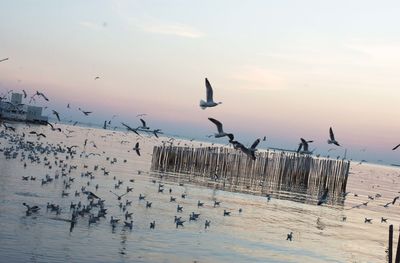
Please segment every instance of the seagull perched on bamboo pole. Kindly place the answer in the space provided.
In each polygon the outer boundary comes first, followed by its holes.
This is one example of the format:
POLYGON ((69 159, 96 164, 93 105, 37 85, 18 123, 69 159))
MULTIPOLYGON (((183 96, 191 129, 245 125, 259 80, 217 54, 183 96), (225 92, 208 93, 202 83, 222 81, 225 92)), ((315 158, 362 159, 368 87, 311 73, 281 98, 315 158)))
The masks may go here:
POLYGON ((200 106, 203 110, 207 108, 208 107, 214 107, 220 104, 222 104, 222 102, 214 102, 213 97, 213 90, 211 85, 207 78, 205 78, 206 92, 206 101, 202 100, 200 102, 200 106))
POLYGON ((330 127, 329 132, 330 139, 328 140, 328 144, 333 144, 339 146, 340 146, 340 145, 337 140, 336 140, 333 132, 332 127, 330 127))

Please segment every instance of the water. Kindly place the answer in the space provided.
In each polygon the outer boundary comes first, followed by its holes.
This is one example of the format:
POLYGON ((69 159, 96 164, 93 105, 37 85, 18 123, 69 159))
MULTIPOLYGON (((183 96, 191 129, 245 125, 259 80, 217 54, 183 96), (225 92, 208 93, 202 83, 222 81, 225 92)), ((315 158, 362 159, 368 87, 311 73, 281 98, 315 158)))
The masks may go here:
MULTIPOLYGON (((75 158, 64 162, 79 167, 66 177, 60 177, 53 182, 42 186, 39 180, 48 174, 52 177, 62 170, 54 165, 55 157, 51 155, 46 156, 52 164, 52 170, 45 166, 43 160, 40 164, 27 162, 26 169, 20 160, 22 150, 16 159, 6 159, 4 155, 0 154, 0 262, 299 262, 386 262, 386 253, 388 225, 393 223, 396 229, 400 222, 399 203, 386 209, 382 205, 392 200, 400 190, 400 168, 369 165, 352 165, 347 190, 358 195, 348 194, 344 206, 318 206, 273 198, 270 202, 264 197, 211 189, 186 183, 179 187, 179 180, 161 179, 164 186, 164 193, 158 193, 159 174, 150 172, 152 146, 163 139, 140 137, 141 157, 131 150, 138 139, 132 134, 67 126, 60 126, 64 130, 73 130, 69 139, 61 133, 49 131, 48 127, 36 126, 28 127, 16 125, 19 134, 33 130, 46 133, 47 137, 39 140, 45 144, 79 145, 75 158), (73 193, 89 182, 87 189, 106 200, 107 218, 89 227, 88 216, 80 217, 73 231, 69 231, 70 223, 60 219, 70 219, 70 201, 87 203, 86 196, 75 197, 73 193), (134 228, 130 230, 119 225, 114 231, 109 222, 111 216, 124 219, 118 200, 109 190, 124 194, 128 185, 134 187, 134 191, 121 198, 134 201, 128 211, 133 212, 134 228), (37 215, 26 216, 22 202, 42 207, 37 215), (63 180, 69 177, 76 177, 69 190, 70 196, 62 198, 63 180), (60 215, 46 211, 46 202, 59 204, 63 209, 60 215), (87 137, 88 143, 85 151, 102 154, 79 158, 79 153, 84 150, 83 143, 87 137), (382 196, 359 208, 349 209, 353 206, 368 201, 368 195, 382 194, 382 196), (174 215, 182 216, 186 221, 183 228, 175 229, 174 215), (188 222, 189 215, 192 211, 201 213, 198 222, 188 222), (152 207, 146 209, 145 202, 137 200, 140 193, 146 195, 146 200, 152 202, 152 207), (81 177, 81 172, 92 171, 95 179, 81 177), (115 177, 124 182, 120 189, 114 189, 115 177), (22 176, 36 176, 36 181, 22 181, 22 176), (177 204, 184 205, 183 214, 176 213, 177 204), (177 198, 177 203, 169 203, 171 187, 173 196, 177 198), (286 234, 293 231, 293 242, 286 241, 286 234), (213 208, 213 199, 221 201, 221 207, 213 208), (233 212, 230 217, 223 217, 223 209, 233 212), (211 219, 211 227, 205 231, 204 222, 211 219), (148 227, 154 219, 157 227, 153 231, 148 227), (372 224, 364 223, 364 217, 373 218, 372 224), (380 222, 381 216, 389 218, 387 224, 380 222), (204 207, 197 208, 198 199, 205 203, 204 207), (118 161, 113 164, 106 160, 107 156, 118 161), (102 167, 111 173, 107 176, 103 175, 102 167), (187 197, 182 200, 181 193, 187 193, 187 197), (94 165, 99 165, 99 169, 93 172, 94 165), (96 149, 90 141, 95 141, 96 149), (124 139, 130 143, 121 143, 124 139), (239 207, 244 211, 239 214, 239 207), (95 190, 96 183, 100 188, 95 190), (345 215, 347 220, 341 221, 345 215), (134 179, 134 184, 128 181, 134 179)), ((36 141, 36 136, 29 135, 25 140, 36 141)), ((0 138, 2 147, 7 145, 6 139, 0 138)), ((66 154, 58 154, 59 159, 65 159, 66 154)), ((395 239, 399 236, 396 230, 395 239)))

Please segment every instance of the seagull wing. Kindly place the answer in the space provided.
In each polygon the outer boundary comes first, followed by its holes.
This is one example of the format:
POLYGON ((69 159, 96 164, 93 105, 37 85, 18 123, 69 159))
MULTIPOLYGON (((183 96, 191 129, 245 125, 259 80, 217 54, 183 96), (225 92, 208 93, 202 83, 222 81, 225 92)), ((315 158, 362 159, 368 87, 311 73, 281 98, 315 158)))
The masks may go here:
POLYGON ((219 133, 223 133, 223 127, 222 123, 217 120, 213 118, 208 118, 210 121, 214 123, 217 127, 217 129, 219 133))
POLYGON ((146 127, 146 122, 142 119, 139 120, 142 122, 142 127, 146 127))
POLYGON ((207 78, 205 80, 206 90, 207 102, 212 102, 213 100, 213 90, 211 85, 207 78))
POLYGON ((329 132, 330 138, 333 142, 335 139, 334 134, 332 128, 330 126, 329 132))
POLYGON ((251 145, 251 149, 253 149, 254 150, 260 142, 260 141, 259 137, 258 139, 254 141, 255 142, 251 145))
POLYGON ((396 145, 392 150, 396 150, 399 146, 400 148, 400 144, 396 145))
POLYGON ((299 146, 297 152, 299 153, 300 152, 303 145, 302 143, 299 143, 299 146))

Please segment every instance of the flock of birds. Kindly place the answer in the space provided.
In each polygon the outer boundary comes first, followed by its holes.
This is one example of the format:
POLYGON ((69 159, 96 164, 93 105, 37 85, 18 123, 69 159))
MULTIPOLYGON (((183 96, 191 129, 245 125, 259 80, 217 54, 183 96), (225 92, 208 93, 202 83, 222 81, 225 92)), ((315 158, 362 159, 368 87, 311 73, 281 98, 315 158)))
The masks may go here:
MULTIPOLYGON (((41 132, 24 130, 20 134, 13 126, 3 122, 4 130, 0 132, 0 137, 8 141, 9 146, 0 149, 7 158, 19 158, 26 168, 26 161, 38 164, 43 163, 50 170, 54 164, 61 172, 56 174, 52 177, 47 175, 39 180, 41 185, 45 186, 56 180, 63 180, 63 188, 60 194, 61 198, 71 198, 70 207, 62 207, 58 204, 49 202, 45 206, 47 212, 65 216, 65 211, 69 209, 69 218, 61 219, 70 223, 70 232, 77 223, 85 219, 89 227, 104 221, 109 212, 105 200, 95 192, 100 186, 96 184, 94 172, 99 170, 99 165, 94 166, 93 171, 89 171, 87 166, 84 166, 85 172, 81 172, 81 178, 88 179, 86 185, 75 185, 75 191, 71 190, 75 182, 75 177, 71 176, 72 172, 81 168, 71 163, 75 158, 87 158, 95 155, 102 156, 102 154, 86 151, 88 146, 97 149, 96 142, 85 139, 83 146, 76 145, 68 146, 61 142, 56 145, 42 142, 41 138, 46 138, 46 134, 41 132), (34 135, 37 140, 28 140, 34 135), (50 156, 55 159, 50 162, 50 156), (82 147, 82 152, 77 151, 82 147)), ((134 228, 133 213, 130 209, 132 202, 132 193, 134 182, 132 178, 129 183, 114 177, 115 185, 108 191, 115 196, 117 200, 106 200, 111 205, 119 207, 121 214, 117 215, 110 215, 109 225, 114 229, 120 226, 130 229, 134 228), (119 190, 122 185, 126 185, 124 191, 119 190)), ((217 138, 227 137, 233 147, 247 155, 250 159, 255 160, 257 147, 261 141, 260 137, 256 139, 251 146, 247 147, 242 143, 236 140, 233 133, 224 131, 223 124, 214 118, 209 117, 209 121, 216 125, 217 131, 213 136, 217 138)), ((158 138, 162 133, 161 129, 150 129, 145 120, 140 118, 140 125, 135 128, 121 121, 121 125, 129 132, 133 132, 137 138, 142 138, 144 132, 150 137, 158 138)), ((173 221, 176 228, 183 227, 185 222, 198 221, 200 214, 192 211, 187 218, 180 216, 183 211, 183 206, 176 204, 176 214, 173 221)), ((219 105, 223 102, 215 102, 213 98, 213 89, 207 77, 205 81, 206 91, 206 100, 200 100, 201 109, 213 108, 219 105)), ((309 145, 314 141, 301 138, 298 147, 297 152, 301 154, 312 154, 309 145)), ((27 216, 40 213, 41 207, 24 202, 25 212, 27 216)), ((64 130, 47 121, 52 131, 63 132, 68 139, 74 131, 66 129, 64 130)), ((149 210, 152 206, 152 202, 146 199, 146 195, 141 193, 136 198, 149 210)), ((341 146, 335 137, 332 127, 330 126, 328 144, 341 146)), ((318 206, 326 203, 329 197, 327 187, 318 199, 318 206)), ((35 101, 39 98, 50 101, 44 93, 37 91, 30 98, 30 102, 35 101)), ((166 201, 177 202, 174 190, 169 188, 169 197, 166 201)), ((141 157, 139 141, 130 149, 141 157)), ((61 113, 52 109, 52 113, 59 123, 62 119, 61 113)), ((93 112, 78 107, 79 111, 87 117, 93 112)), ((164 192, 164 185, 161 181, 156 190, 159 194, 164 192)), ((109 129, 112 120, 104 120, 103 129, 109 129)), ((36 181, 35 177, 22 176, 22 181, 36 181)), ((211 225, 210 219, 205 219, 203 228, 208 229, 211 225)), ((220 205, 221 201, 215 200, 210 206, 217 209, 220 205)), ((149 229, 156 229, 156 221, 149 221, 149 229)), ((232 212, 224 209, 220 216, 230 216, 232 212)), ((104 167, 100 168, 104 176, 108 176, 110 172, 104 167)), ((287 234, 286 240, 293 241, 293 231, 287 234)), ((392 202, 386 204, 385 208, 394 204, 400 197, 396 196, 392 202)), ((106 157, 111 164, 117 162, 116 158, 106 157)), ((197 200, 197 208, 204 207, 204 202, 197 200)), ((182 199, 186 199, 187 193, 178 193, 182 199)), ((4 100, 10 92, 0 97, 0 101, 4 100)), ((372 218, 365 218, 365 223, 371 223, 372 218)), ((24 98, 28 97, 27 92, 23 90, 24 98)), ((392 149, 395 150, 400 147, 400 143, 392 149)), ((386 222, 387 218, 382 217, 381 222, 386 222)), ((145 116, 147 114, 138 114, 137 117, 145 116)), ((353 208, 369 204, 367 202, 353 208)), ((174 139, 170 138, 168 142, 172 143, 174 139)), ((121 140, 121 144, 130 142, 121 140)), ((242 213, 242 209, 238 209, 238 214, 242 213)), ((0 60, 0 62, 8 60, 8 58, 0 60)), ((71 125, 74 126, 79 122, 75 122, 71 125)), ((96 81, 101 77, 95 77, 96 81)), ((69 103, 67 109, 71 108, 69 103)), ((27 125, 26 130, 31 126, 27 125)), ((263 141, 267 140, 264 136, 263 141)))

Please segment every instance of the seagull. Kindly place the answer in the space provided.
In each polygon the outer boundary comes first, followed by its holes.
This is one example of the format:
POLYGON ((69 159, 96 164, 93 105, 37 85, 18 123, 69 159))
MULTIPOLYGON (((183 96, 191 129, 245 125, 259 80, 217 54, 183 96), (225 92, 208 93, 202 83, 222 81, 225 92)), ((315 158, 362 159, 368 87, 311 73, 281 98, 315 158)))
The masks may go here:
POLYGON ((207 78, 205 80, 206 90, 206 94, 207 98, 205 99, 208 101, 201 100, 200 102, 200 106, 203 110, 207 108, 208 107, 214 107, 220 104, 222 104, 222 102, 217 102, 219 103, 214 102, 213 97, 213 91, 212 87, 207 78))
POLYGON ((100 78, 101 77, 97 76, 93 79, 95 80, 100 79, 100 78))
POLYGON ((49 99, 42 93, 38 91, 35 92, 37 93, 33 95, 32 98, 37 95, 37 96, 41 96, 43 98, 47 101, 49 101, 49 99))
POLYGON ((137 129, 134 129, 129 126, 126 124, 121 122, 122 125, 126 127, 128 131, 131 131, 140 136, 140 135, 137 131, 137 129))
POLYGON ((132 149, 135 151, 136 151, 137 155, 140 156, 140 152, 139 143, 138 141, 135 145, 136 146, 132 149))
POLYGON ((1 59, 0 62, 3 62, 9 60, 9 58, 3 58, 5 59, 1 59))
POLYGON ((107 121, 104 121, 103 129, 107 129, 107 121))
POLYGON ((150 223, 150 229, 155 229, 155 221, 151 222, 150 223))
POLYGON ((257 139, 252 145, 250 148, 245 147, 244 145, 238 142, 237 141, 236 146, 239 149, 253 160, 256 160, 256 158, 255 154, 256 148, 260 141, 260 139, 257 139))
POLYGON ((87 116, 93 112, 88 111, 84 111, 80 108, 77 109, 79 110, 86 116, 87 116))
POLYGON ((28 214, 34 212, 32 213, 37 212, 40 210, 40 207, 36 206, 36 205, 31 207, 25 203, 23 203, 23 204, 27 209, 26 213, 28 214))
POLYGON ((286 240, 292 241, 293 236, 293 232, 289 232, 291 233, 287 234, 287 239, 286 240))
POLYGON ((205 229, 209 228, 210 226, 211 221, 210 220, 206 220, 205 223, 205 229))
POLYGON ((223 131, 223 127, 222 123, 217 120, 213 118, 208 118, 210 121, 214 123, 217 127, 218 133, 214 134, 215 139, 216 138, 220 138, 226 136, 228 136, 228 133, 226 133, 223 131))
POLYGON ((24 95, 24 98, 28 97, 27 96, 27 94, 25 90, 22 90, 24 95))
POLYGON ((60 121, 59 113, 57 111, 53 110, 52 109, 52 113, 57 117, 58 121, 60 121))
POLYGON ((121 194, 123 195, 119 195, 115 193, 110 190, 110 192, 114 194, 116 197, 117 195, 117 200, 121 200, 122 197, 128 193, 121 194))
POLYGON ((328 140, 328 144, 333 144, 339 146, 341 145, 336 141, 336 140, 334 136, 334 134, 331 126, 329 130, 330 139, 328 140))
POLYGON ((144 129, 148 130, 149 128, 150 127, 146 126, 146 122, 141 118, 140 120, 142 124, 142 126, 137 127, 143 129, 144 129))
POLYGON ((309 148, 309 143, 310 143, 314 142, 312 140, 310 141, 306 141, 305 139, 301 138, 300 137, 301 141, 299 145, 299 149, 298 147, 297 153, 302 153, 309 154, 313 152, 310 152, 308 146, 309 148), (303 148, 303 151, 300 150, 303 148))
POLYGON ((322 205, 322 204, 327 202, 329 189, 327 188, 325 188, 324 192, 320 198, 319 199, 317 205, 322 205))

